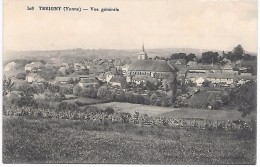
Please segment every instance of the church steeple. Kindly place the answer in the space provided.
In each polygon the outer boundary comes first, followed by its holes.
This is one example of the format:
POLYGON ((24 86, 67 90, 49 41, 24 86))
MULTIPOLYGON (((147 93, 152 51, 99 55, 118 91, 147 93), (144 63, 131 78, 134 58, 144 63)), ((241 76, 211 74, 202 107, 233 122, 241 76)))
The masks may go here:
POLYGON ((146 53, 144 48, 144 44, 143 42, 142 49, 141 53, 139 53, 138 58, 138 59, 143 60, 147 60, 148 58, 147 53, 146 53))

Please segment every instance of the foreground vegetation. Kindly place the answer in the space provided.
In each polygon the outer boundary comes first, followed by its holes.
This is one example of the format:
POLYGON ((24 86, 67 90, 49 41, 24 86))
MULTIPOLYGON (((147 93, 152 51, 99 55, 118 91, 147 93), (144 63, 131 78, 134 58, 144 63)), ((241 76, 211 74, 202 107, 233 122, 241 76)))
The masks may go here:
POLYGON ((256 145, 255 134, 247 131, 228 131, 216 130, 212 131, 204 130, 171 129, 153 126, 138 126, 127 123, 107 123, 95 122, 87 120, 69 120, 53 118, 42 118, 30 116, 23 117, 7 116, 3 116, 3 162, 6 163, 118 163, 153 164, 255 164, 256 154, 256 145))

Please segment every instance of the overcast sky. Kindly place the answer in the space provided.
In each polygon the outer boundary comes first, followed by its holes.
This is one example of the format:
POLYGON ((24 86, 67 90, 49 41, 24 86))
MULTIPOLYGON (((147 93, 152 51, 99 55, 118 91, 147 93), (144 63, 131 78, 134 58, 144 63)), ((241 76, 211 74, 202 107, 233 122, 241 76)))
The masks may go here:
POLYGON ((230 50, 238 44, 242 45, 246 51, 257 52, 257 0, 150 0, 132 0, 124 1, 114 0, 94 2, 96 1, 64 0, 57 1, 45 0, 38 1, 34 0, 5 0, 4 5, 4 50, 41 50, 64 49, 80 48, 87 49, 140 49, 143 42, 146 48, 187 48, 210 49, 230 50), (88 8, 93 7, 101 8, 106 7, 118 8, 120 12, 93 12, 89 11, 75 12, 39 11, 39 6, 63 6, 88 8), (26 11, 27 6, 34 6, 34 11, 26 11))

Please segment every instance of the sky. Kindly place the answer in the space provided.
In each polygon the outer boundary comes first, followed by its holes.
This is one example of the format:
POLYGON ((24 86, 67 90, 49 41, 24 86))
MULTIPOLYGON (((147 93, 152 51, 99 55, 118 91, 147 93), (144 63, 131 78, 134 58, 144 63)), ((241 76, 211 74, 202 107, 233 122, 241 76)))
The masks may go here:
POLYGON ((228 50, 232 50, 236 45, 241 44, 247 52, 257 52, 257 0, 137 0, 127 0, 123 1, 115 0, 98 0, 100 1, 87 0, 4 0, 3 34, 4 50, 54 50, 80 48, 87 49, 141 49, 143 42, 146 48, 187 48, 228 50), (49 11, 40 11, 38 6, 82 7, 90 10, 79 12, 49 11), (92 12, 89 7, 104 8, 118 8, 120 12, 92 12), (35 6, 33 11, 26 10, 28 6, 35 6))

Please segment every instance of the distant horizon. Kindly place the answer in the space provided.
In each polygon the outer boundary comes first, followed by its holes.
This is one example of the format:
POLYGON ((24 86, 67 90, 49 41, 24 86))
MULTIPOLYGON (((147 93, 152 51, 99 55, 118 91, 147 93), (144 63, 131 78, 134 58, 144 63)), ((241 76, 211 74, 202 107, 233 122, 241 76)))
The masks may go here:
MULTIPOLYGON (((75 48, 59 49, 55 49, 37 50, 8 50, 4 51, 5 53, 8 52, 28 52, 47 51, 58 51, 75 50, 79 49, 86 50, 108 50, 125 51, 130 51, 141 50, 141 46, 140 48, 127 49, 123 48, 124 49, 110 48, 75 48)), ((177 50, 178 49, 197 50, 210 51, 221 51, 228 52, 233 50, 233 48, 229 50, 215 49, 204 49, 188 47, 174 47, 156 48, 149 48, 145 47, 145 50, 160 50, 173 49, 177 50)), ((249 51, 245 48, 244 47, 244 51, 248 53, 252 53, 257 54, 258 52, 249 51)))

